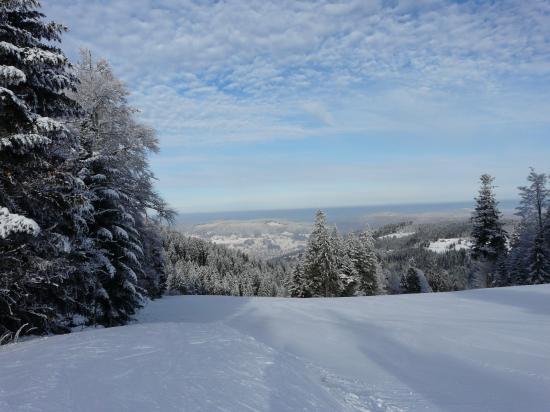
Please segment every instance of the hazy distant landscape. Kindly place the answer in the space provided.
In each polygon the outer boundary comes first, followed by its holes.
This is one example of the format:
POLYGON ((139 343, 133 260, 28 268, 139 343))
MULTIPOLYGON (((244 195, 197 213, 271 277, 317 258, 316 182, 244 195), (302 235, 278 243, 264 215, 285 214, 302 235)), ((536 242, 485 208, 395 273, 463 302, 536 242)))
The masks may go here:
MULTIPOLYGON (((316 209, 299 209, 252 211, 239 211, 208 213, 178 214, 176 222, 177 228, 189 236, 193 236, 248 253, 254 256, 265 258, 274 258, 300 251, 306 247, 309 234, 311 230, 316 209)), ((430 224, 446 222, 457 222, 469 220, 474 202, 454 202, 452 203, 439 203, 400 205, 387 205, 325 208, 329 224, 335 226, 344 233, 359 231, 368 228, 375 230, 385 225, 402 222, 411 222, 415 224, 430 224)), ((514 218, 514 210, 518 201, 508 200, 500 203, 504 218, 514 218)))

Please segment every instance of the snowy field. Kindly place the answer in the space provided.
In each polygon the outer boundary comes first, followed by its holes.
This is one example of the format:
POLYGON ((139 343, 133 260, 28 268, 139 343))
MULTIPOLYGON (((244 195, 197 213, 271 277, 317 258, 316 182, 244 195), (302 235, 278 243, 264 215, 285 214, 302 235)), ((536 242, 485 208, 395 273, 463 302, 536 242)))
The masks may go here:
POLYGON ((68 335, 36 339, 0 348, 0 411, 399 411, 549 411, 550 398, 550 285, 544 285, 451 293, 360 298, 294 300, 269 298, 201 297, 168 297, 149 304, 140 314, 138 323, 123 327, 85 331, 68 335))
POLYGON ((306 246, 308 236, 312 228, 310 223, 285 220, 261 219, 253 219, 251 220, 221 220, 182 227, 182 231, 187 235, 196 237, 237 250, 244 252, 252 256, 268 259, 303 250, 306 246))
POLYGON ((385 235, 378 237, 378 239, 398 239, 411 236, 415 234, 417 232, 395 232, 397 233, 393 233, 385 235))
POLYGON ((439 239, 430 243, 428 247, 428 250, 438 253, 443 253, 447 252, 451 250, 469 250, 471 247, 471 241, 466 238, 451 238, 449 239, 439 239))

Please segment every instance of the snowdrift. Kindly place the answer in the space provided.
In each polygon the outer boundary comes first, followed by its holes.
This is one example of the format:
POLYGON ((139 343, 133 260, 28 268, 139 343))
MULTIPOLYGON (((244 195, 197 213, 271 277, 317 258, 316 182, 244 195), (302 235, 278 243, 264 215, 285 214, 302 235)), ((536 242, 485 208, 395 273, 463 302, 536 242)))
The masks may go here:
POLYGON ((295 299, 192 296, 168 297, 148 304, 140 313, 138 322, 128 326, 106 329, 90 329, 69 335, 48 337, 0 347, 0 411, 389 411, 546 411, 550 402, 550 285, 543 285, 436 294, 330 299, 295 299))

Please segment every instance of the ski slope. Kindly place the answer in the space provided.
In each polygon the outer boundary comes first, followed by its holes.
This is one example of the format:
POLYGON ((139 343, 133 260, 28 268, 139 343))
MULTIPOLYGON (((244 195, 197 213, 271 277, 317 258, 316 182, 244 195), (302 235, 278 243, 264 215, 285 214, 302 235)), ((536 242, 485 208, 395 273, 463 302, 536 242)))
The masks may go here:
POLYGON ((295 299, 186 296, 165 298, 148 304, 140 313, 138 322, 129 326, 106 329, 89 329, 68 335, 36 339, 0 347, 0 411, 354 411, 547 411, 550 404, 550 285, 435 294, 331 299, 295 299))

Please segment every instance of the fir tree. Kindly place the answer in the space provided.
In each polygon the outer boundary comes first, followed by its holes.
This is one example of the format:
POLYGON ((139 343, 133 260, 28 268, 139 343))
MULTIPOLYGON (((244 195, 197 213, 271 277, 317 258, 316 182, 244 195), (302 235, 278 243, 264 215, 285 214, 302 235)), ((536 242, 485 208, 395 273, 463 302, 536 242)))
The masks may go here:
POLYGON ((78 114, 77 105, 65 93, 73 87, 75 79, 70 73, 68 60, 56 45, 66 29, 57 23, 44 22, 44 15, 38 11, 39 3, 33 0, 3 0, 0 4, 0 211, 0 267, 0 328, 13 332, 25 324, 37 331, 63 331, 62 320, 72 312, 87 311, 80 302, 78 293, 86 266, 85 254, 90 245, 86 237, 86 219, 90 210, 89 193, 81 180, 74 175, 74 160, 79 149, 79 141, 66 124, 78 114))
POLYGON ((353 252, 352 252, 356 268, 358 280, 358 289, 360 294, 369 295, 375 295, 380 293, 381 285, 379 274, 380 273, 378 259, 375 252, 373 238, 369 231, 365 231, 359 234, 354 244, 353 252))
POLYGON ((520 235, 519 233, 516 253, 524 258, 523 283, 531 284, 546 283, 550 282, 550 265, 545 236, 545 227, 544 214, 545 210, 548 206, 548 200, 549 192, 547 188, 547 183, 548 179, 546 175, 537 173, 532 168, 528 178, 529 186, 520 187, 520 204, 516 214, 522 218, 520 235))
POLYGON ((474 259, 485 259, 495 263, 506 251, 507 235, 503 227, 501 220, 501 213, 498 208, 498 203, 495 198, 493 182, 494 178, 489 175, 485 174, 480 177, 481 185, 478 197, 476 199, 476 206, 471 219, 472 223, 472 229, 471 236, 473 244, 471 250, 474 259))
MULTIPOLYGON (((288 282, 292 275, 287 266, 279 262, 263 262, 249 258, 246 254, 196 238, 190 238, 176 232, 164 230, 163 235, 163 243, 167 276, 167 287, 168 293, 248 296, 254 295, 267 296, 288 296, 287 289, 292 290, 293 286, 292 281, 288 282)), ((300 281, 296 281, 295 286, 305 285, 300 281)), ((292 295, 301 296, 296 290, 292 295)))
POLYGON ((310 288, 308 284, 304 274, 304 270, 301 262, 298 262, 293 271, 291 276, 290 283, 288 287, 289 293, 291 297, 306 298, 311 297, 310 288))
POLYGON ((327 297, 340 296, 342 290, 338 273, 338 268, 330 234, 327 227, 325 214, 320 209, 316 213, 315 221, 313 230, 309 238, 304 260, 304 276, 311 288, 310 293, 314 296, 323 296, 327 297))
POLYGON ((337 263, 340 281, 342 288, 342 296, 353 296, 358 294, 362 294, 359 289, 361 285, 354 252, 355 240, 353 235, 349 234, 343 238, 336 231, 332 236, 336 249, 337 263))
POLYGON ((410 266, 406 273, 402 276, 400 284, 401 292, 405 294, 414 293, 426 293, 433 292, 427 280, 423 271, 414 266, 414 261, 411 261, 410 266))

